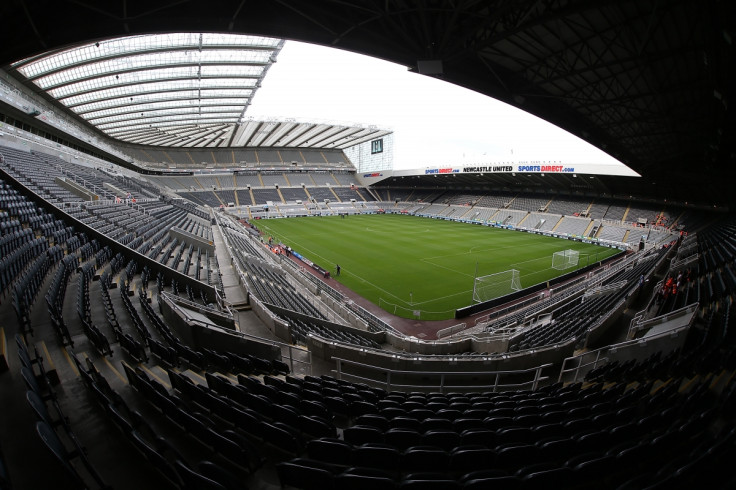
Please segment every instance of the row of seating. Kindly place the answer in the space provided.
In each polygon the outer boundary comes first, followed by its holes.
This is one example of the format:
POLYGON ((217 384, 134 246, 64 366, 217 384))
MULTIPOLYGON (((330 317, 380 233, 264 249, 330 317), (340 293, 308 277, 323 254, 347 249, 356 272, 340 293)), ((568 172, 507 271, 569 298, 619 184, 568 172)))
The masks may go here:
POLYGON ((58 244, 48 248, 45 254, 39 255, 33 263, 25 270, 16 283, 13 293, 13 305, 21 331, 25 333, 32 333, 32 327, 30 319, 30 313, 32 305, 48 273, 62 258, 64 254, 63 250, 58 244))
POLYGON ((281 275, 275 273, 268 269, 257 264, 255 259, 248 257, 241 261, 241 265, 246 272, 251 286, 251 290, 261 301, 278 306, 316 318, 322 319, 326 319, 325 315, 312 304, 290 283, 281 275))
POLYGON ((64 413, 58 400, 57 395, 45 371, 43 358, 35 350, 35 357, 32 359, 25 340, 19 334, 15 338, 21 365, 21 373, 28 389, 26 393, 26 400, 37 417, 36 430, 39 437, 54 456, 58 459, 68 476, 83 488, 87 488, 89 484, 85 479, 91 477, 91 481, 96 483, 102 488, 107 487, 87 457, 86 452, 64 413), (82 463, 85 473, 81 473, 71 461, 78 461, 82 463), (55 416, 49 412, 48 404, 51 404, 55 416), (64 439, 69 442, 65 444, 64 439), (71 450, 68 445, 72 446, 71 450))
POLYGON ((0 259, 0 290, 4 291, 12 284, 15 279, 25 268, 48 248, 48 240, 44 237, 34 238, 30 235, 26 235, 27 240, 20 241, 19 245, 0 259))
POLYGON ((170 394, 159 382, 150 378, 141 370, 123 363, 123 367, 130 385, 148 401, 152 406, 180 428, 183 434, 194 438, 234 465, 247 472, 254 472, 262 463, 258 449, 251 444, 243 434, 236 430, 232 420, 228 421, 212 418, 204 413, 191 410, 178 396, 170 394))
POLYGON ((58 340, 61 345, 73 345, 74 341, 67 327, 62 314, 65 295, 69 277, 76 268, 79 260, 75 254, 68 254, 63 258, 52 279, 46 294, 45 299, 52 327, 53 327, 58 340))
POLYGON ((208 460, 203 460, 194 466, 189 465, 179 451, 154 429, 140 412, 131 409, 121 396, 110 387, 107 381, 88 358, 86 368, 79 360, 72 350, 69 354, 75 362, 85 384, 109 418, 131 445, 140 452, 143 458, 170 483, 185 490, 244 490, 239 477, 220 465, 208 460))
POLYGON ((122 300, 131 317, 136 330, 141 338, 141 346, 150 348, 152 354, 171 366, 179 366, 182 361, 200 370, 204 370, 211 365, 215 365, 227 370, 236 370, 249 373, 255 372, 268 373, 280 372, 285 373, 290 372, 288 366, 282 362, 275 359, 268 361, 255 356, 243 355, 228 352, 218 353, 206 348, 195 350, 188 346, 183 344, 151 306, 146 285, 150 271, 145 267, 142 274, 141 287, 138 294, 141 308, 148 319, 162 338, 164 343, 155 340, 141 319, 129 298, 130 291, 129 286, 133 269, 128 263, 128 279, 120 289, 122 300))
MULTIPOLYGON (((485 485, 502 484, 504 480, 492 480, 501 477, 513 479, 514 488, 529 487, 528 475, 544 471, 563 471, 569 479, 565 484, 575 486, 598 474, 601 488, 614 488, 638 474, 642 457, 648 461, 653 461, 652 451, 688 452, 692 444, 716 444, 723 439, 732 440, 731 428, 712 436, 706 428, 717 414, 712 408, 711 396, 705 383, 686 395, 679 394, 677 386, 660 394, 651 390, 651 385, 621 394, 622 383, 613 390, 594 390, 590 399, 580 400, 579 395, 590 390, 565 389, 570 401, 578 405, 575 409, 548 411, 541 405, 540 417, 552 412, 567 418, 567 422, 551 422, 525 429, 508 420, 494 420, 495 431, 487 428, 467 429, 451 438, 452 430, 435 428, 422 433, 402 426, 402 420, 362 415, 355 424, 343 430, 343 440, 332 438, 315 440, 307 444, 308 460, 298 459, 289 463, 306 469, 287 466, 288 471, 279 473, 283 483, 300 488, 316 488, 321 485, 334 486, 339 480, 332 480, 351 468, 363 475, 382 478, 380 488, 403 488, 406 482, 418 479, 415 472, 428 473, 419 479, 442 480, 447 487, 436 484, 437 488, 465 488, 470 480, 482 479, 485 485), (607 399, 621 408, 616 411, 606 410, 599 399, 607 399), (308 467, 326 470, 314 472, 308 467), (386 429, 391 423, 398 426, 386 429)), ((493 488, 474 483, 466 488, 493 488)), ((550 390, 545 398, 555 399, 555 390, 550 390)), ((517 398, 521 401, 529 392, 521 392, 517 398)), ((369 477, 362 485, 372 481, 369 477)))

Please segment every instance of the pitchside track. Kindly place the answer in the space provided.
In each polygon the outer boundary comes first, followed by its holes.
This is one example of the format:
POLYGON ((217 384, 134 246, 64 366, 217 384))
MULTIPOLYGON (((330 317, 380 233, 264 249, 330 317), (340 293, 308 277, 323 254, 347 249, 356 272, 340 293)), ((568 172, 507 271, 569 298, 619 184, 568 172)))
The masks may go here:
POLYGON ((269 236, 287 245, 333 274, 333 278, 386 310, 403 317, 435 320, 452 318, 456 309, 473 304, 473 288, 476 277, 486 276, 513 269, 518 270, 521 287, 527 288, 604 259, 617 253, 615 249, 539 235, 464 223, 401 215, 355 215, 343 218, 339 216, 260 220, 253 223, 264 232, 266 240, 269 236), (553 253, 573 249, 579 253, 578 265, 564 270, 552 268, 553 253), (341 275, 334 278, 336 263, 341 267, 341 275))

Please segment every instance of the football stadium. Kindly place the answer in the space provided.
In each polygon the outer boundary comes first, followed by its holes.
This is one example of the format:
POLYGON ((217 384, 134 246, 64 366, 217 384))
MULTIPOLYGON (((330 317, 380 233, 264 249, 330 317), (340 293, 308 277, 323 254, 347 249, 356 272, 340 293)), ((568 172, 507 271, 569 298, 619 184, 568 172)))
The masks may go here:
POLYGON ((636 489, 735 488, 736 329, 731 308, 735 288, 736 222, 734 218, 736 55, 736 3, 723 1, 622 1, 466 2, 353 0, 46 2, 20 0, 0 6, 0 393, 0 490, 43 489, 321 490, 326 489, 636 489), (258 117, 250 113, 284 47, 297 40, 394 62, 421 76, 476 91, 562 128, 626 165, 492 156, 406 167, 401 131, 368 120, 350 123, 293 117, 258 117))

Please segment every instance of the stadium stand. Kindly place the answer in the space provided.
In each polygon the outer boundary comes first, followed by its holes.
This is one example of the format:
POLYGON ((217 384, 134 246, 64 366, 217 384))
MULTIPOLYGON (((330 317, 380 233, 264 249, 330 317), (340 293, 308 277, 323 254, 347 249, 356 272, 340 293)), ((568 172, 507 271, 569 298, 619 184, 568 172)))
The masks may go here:
MULTIPOLYGON (((66 391, 80 381, 96 404, 91 419, 118 429, 104 432, 109 439, 130 442, 120 445, 119 458, 143 467, 146 480, 163 485, 218 485, 226 489, 257 485, 261 475, 272 470, 282 484, 303 488, 326 484, 349 485, 425 486, 430 483, 445 488, 477 488, 503 481, 526 486, 549 484, 551 478, 589 478, 595 467, 596 481, 606 488, 666 481, 688 481, 730 454, 731 431, 717 429, 733 396, 733 383, 725 381, 733 370, 730 300, 736 281, 731 265, 735 252, 733 226, 725 224, 682 243, 680 261, 697 255, 690 280, 658 303, 655 295, 650 306, 659 316, 706 297, 709 303, 702 311, 702 329, 694 330, 681 355, 661 353, 629 361, 601 363, 585 373, 585 384, 549 383, 535 390, 440 392, 389 391, 329 376, 291 375, 280 361, 191 346, 163 321, 157 305, 168 294, 184 293, 177 283, 163 280, 125 256, 68 229, 74 226, 22 202, 26 199, 7 183, 2 184, 3 244, 33 243, 34 235, 23 230, 43 231, 43 248, 22 257, 25 264, 2 276, 5 284, 12 285, 21 343, 30 332, 45 339, 52 356, 64 348, 79 376, 61 368, 60 380, 66 391), (45 284, 52 326, 39 322, 33 306, 45 284), (651 453, 666 451, 673 456, 669 465, 657 465, 651 453), (710 359, 705 375, 694 374, 700 359, 710 359), (123 369, 111 369, 103 359, 108 359, 123 369), (147 287, 155 278, 157 294, 147 287), (66 312, 72 302, 74 315, 66 312)), ((113 202, 77 203, 68 212, 105 234, 105 222, 122 223, 117 240, 130 235, 128 244, 181 271, 208 260, 193 246, 169 237, 168 230, 179 229, 202 239, 214 238, 208 214, 184 201, 141 200, 137 207, 113 202)), ((308 345, 316 338, 374 352, 384 351, 387 345, 343 328, 329 327, 322 312, 275 267, 260 243, 231 228, 219 227, 242 253, 235 254, 253 296, 289 315, 278 318, 288 327, 293 342, 308 345)), ((640 276, 650 275, 668 249, 651 250, 652 257, 607 278, 600 287, 607 292, 585 299, 579 295, 555 306, 545 320, 528 321, 540 314, 522 313, 509 345, 509 354, 528 353, 566 343, 585 345, 601 316, 638 288, 640 276)), ((38 452, 56 458, 70 484, 116 481, 129 482, 136 478, 97 462, 101 447, 89 441, 86 428, 71 415, 73 432, 39 418, 37 442, 53 449, 38 452), (67 445, 74 437, 88 445, 86 462, 67 445)), ((32 411, 52 420, 53 400, 46 375, 25 373, 33 398, 32 411)), ((590 219, 565 216, 555 231, 580 230, 590 219)), ((551 214, 511 209, 500 211, 535 221, 551 214)), ((444 213, 470 211, 470 206, 425 205, 444 213)), ((23 356, 39 369, 45 352, 29 350, 23 356)), ((53 389, 71 407, 74 399, 53 389)), ((625 229, 604 223, 600 231, 625 229)), ((192 291, 184 296, 199 302, 199 294, 192 291)), ((477 207, 489 216, 495 210, 477 207)))
POLYGON ((570 216, 564 216, 554 229, 555 233, 580 236, 584 236, 591 223, 591 220, 587 218, 578 218, 570 216))
POLYGON ((539 213, 531 212, 524 222, 525 227, 542 231, 549 231, 555 228, 562 217, 562 216, 549 213, 539 213))
MULTIPOLYGON (((625 183, 609 194, 582 177, 565 190, 555 176, 465 185, 415 183, 366 189, 344 151, 324 148, 225 148, 226 140, 179 142, 189 148, 124 145, 107 150, 99 134, 55 114, 64 108, 5 85, 15 69, 5 65, 1 97, 24 101, 1 114, 3 145, 0 149, 0 334, 0 389, 6 423, 0 427, 0 488, 324 489, 632 488, 734 488, 736 344, 732 305, 735 288, 736 223, 720 210, 630 197, 625 183), (249 218, 374 211, 383 210, 536 230, 546 234, 581 236, 627 250, 620 257, 489 312, 474 325, 429 342, 406 335, 291 260, 279 244, 265 245, 253 223, 220 210, 233 202, 249 218), (98 157, 101 151, 121 163, 142 165, 145 175, 111 168, 69 163, 81 153, 98 157), (455 385, 452 376, 470 369, 471 375, 455 385), (181 171, 192 175, 150 175, 158 171, 181 171)), ((283 25, 298 38, 313 31, 293 19, 326 26, 313 8, 329 8, 334 21, 319 43, 333 42, 358 51, 369 45, 412 63, 427 48, 425 26, 462 27, 464 43, 447 30, 443 45, 447 78, 552 116, 599 147, 610 147, 647 170, 643 184, 661 199, 673 182, 683 197, 692 187, 731 181, 733 118, 727 116, 733 15, 727 1, 703 10, 682 2, 605 5, 538 3, 523 12, 505 5, 504 27, 489 38, 487 20, 501 5, 459 5, 447 26, 429 8, 415 25, 403 10, 371 17, 375 29, 356 29, 349 1, 326 6, 305 4, 295 17, 273 8, 283 19, 227 15, 206 6, 236 31, 243 25, 283 25), (621 63, 621 39, 638 39, 635 63, 621 63), (579 71, 591 52, 602 70, 579 71), (693 63, 716 84, 704 91, 693 63), (477 63, 486 65, 491 82, 481 83, 477 63), (394 49, 410 36, 419 48, 394 49), (622 103, 648 111, 621 111, 622 103)), ((6 62, 107 32, 146 32, 189 22, 196 1, 157 7, 125 19, 77 2, 37 7, 20 3, 7 9, 6 62), (53 9, 59 18, 46 19, 41 12, 53 9)), ((223 24, 203 14, 199 20, 215 29, 223 24)))

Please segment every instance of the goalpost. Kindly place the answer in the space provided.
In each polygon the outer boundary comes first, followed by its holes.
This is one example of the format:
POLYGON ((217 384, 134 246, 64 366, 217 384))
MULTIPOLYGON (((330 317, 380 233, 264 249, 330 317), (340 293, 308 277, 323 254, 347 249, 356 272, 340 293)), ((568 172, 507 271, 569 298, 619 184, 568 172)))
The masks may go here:
POLYGON ((515 269, 505 271, 475 278, 473 289, 473 300, 479 303, 487 301, 521 290, 520 277, 519 271, 515 269))
POLYGON ((579 252, 571 249, 567 249, 567 250, 555 252, 552 258, 552 268, 559 270, 565 270, 577 266, 579 261, 579 252))

